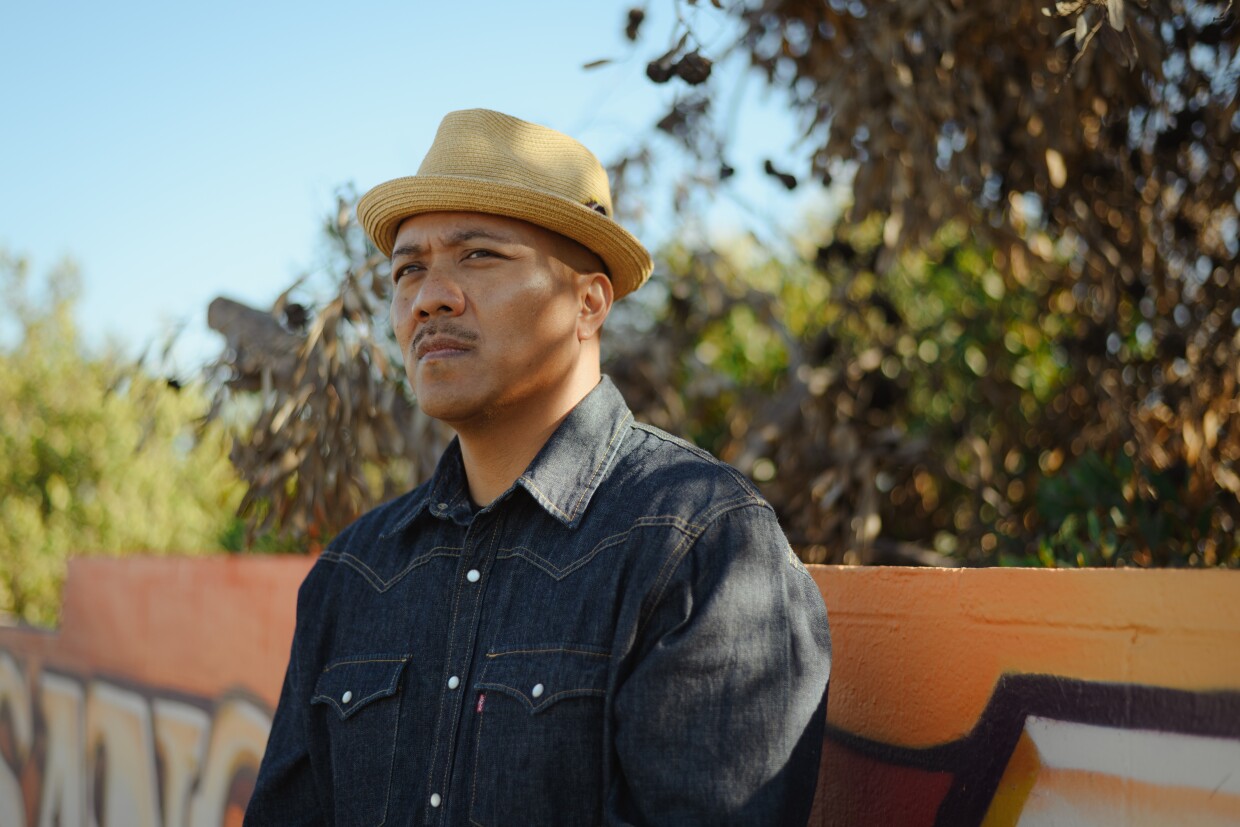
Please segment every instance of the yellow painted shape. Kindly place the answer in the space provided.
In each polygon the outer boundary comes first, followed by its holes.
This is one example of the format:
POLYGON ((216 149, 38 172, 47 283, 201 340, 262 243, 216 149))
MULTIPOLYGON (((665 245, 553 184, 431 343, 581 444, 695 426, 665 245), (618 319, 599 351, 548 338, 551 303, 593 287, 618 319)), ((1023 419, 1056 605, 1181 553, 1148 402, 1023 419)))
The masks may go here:
POLYGON ((1028 796, 1034 785, 1042 768, 1037 748, 1026 732, 1022 733, 1001 779, 981 827, 1014 827, 1018 824, 1028 796))

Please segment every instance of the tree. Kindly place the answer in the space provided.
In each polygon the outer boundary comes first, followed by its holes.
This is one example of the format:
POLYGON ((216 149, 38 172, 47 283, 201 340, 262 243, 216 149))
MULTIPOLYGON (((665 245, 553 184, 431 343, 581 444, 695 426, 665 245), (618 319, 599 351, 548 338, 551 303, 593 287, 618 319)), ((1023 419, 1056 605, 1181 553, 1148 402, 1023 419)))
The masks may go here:
POLYGON ((257 408, 255 416, 233 431, 231 458, 247 487, 238 513, 246 519, 248 540, 263 536, 282 545, 298 544, 313 552, 365 510, 429 477, 449 435, 445 428, 421 414, 411 401, 405 384, 402 357, 387 325, 388 263, 366 239, 354 216, 355 194, 346 189, 339 195, 337 212, 324 224, 333 281, 318 295, 300 280, 279 296, 270 311, 260 311, 220 296, 208 310, 208 325, 225 337, 228 347, 208 370, 215 391, 209 418, 218 422, 239 406, 257 408))
MULTIPOLYGON (((930 468, 917 472, 937 509, 957 510, 971 529, 949 520, 933 536, 977 563, 1006 559, 1155 565, 1237 563, 1240 480, 1240 432, 1237 428, 1240 282, 1237 275, 1240 31, 1230 2, 1069 2, 1035 5, 770 0, 759 3, 678 3, 672 50, 651 55, 647 78, 679 90, 655 130, 676 140, 694 162, 677 192, 694 187, 725 189, 741 159, 730 156, 725 102, 729 93, 710 57, 743 62, 786 100, 805 128, 799 159, 761 166, 784 186, 851 178, 852 206, 842 226, 822 227, 815 262, 840 293, 906 317, 913 306, 890 303, 902 280, 927 263, 956 281, 959 298, 981 285, 986 295, 1020 297, 1020 312, 1009 302, 994 315, 950 314, 942 321, 983 336, 962 351, 977 369, 954 399, 950 442, 978 455, 966 463, 991 475, 930 468), (1022 389, 1004 350, 1041 349, 1056 378, 1023 433, 997 427, 1022 389), (708 17, 731 19, 736 35, 707 55, 694 32, 708 17), (982 257, 983 272, 961 264, 960 251, 982 257)), ((794 463, 778 467, 789 489, 805 492, 839 465, 828 451, 797 450, 816 395, 803 377, 790 376, 773 408, 792 412, 774 436, 794 463)), ((861 473, 852 499, 896 501, 902 489, 861 473)), ((890 363, 884 377, 899 389, 922 385, 927 366, 890 363)), ((875 352, 886 359, 885 333, 877 328, 844 358, 849 365, 875 352)), ((617 165, 617 173, 635 177, 657 153, 647 144, 617 165)), ((630 39, 639 40, 643 13, 635 9, 625 25, 630 39)), ((783 498, 789 516, 804 517, 803 498, 783 498)))
POLYGON ((0 314, 0 493, 0 611, 31 623, 54 624, 67 557, 74 554, 200 553, 219 548, 242 491, 227 459, 226 446, 219 426, 199 428, 206 401, 200 390, 153 376, 115 354, 91 355, 78 337, 72 314, 79 289, 76 270, 65 264, 47 278, 45 301, 31 298, 27 262, 0 254, 0 279, 6 300, 0 314))
MULTIPOLYGON (((1066 2, 1038 5, 777 0, 698 3, 677 1, 671 50, 651 49, 643 80, 675 90, 668 110, 611 173, 621 207, 631 208, 670 136, 688 161, 683 178, 663 187, 682 211, 695 209, 694 191, 727 192, 738 166, 762 169, 778 186, 847 185, 853 201, 842 222, 804 228, 804 260, 685 243, 662 251, 653 286, 616 309, 607 366, 640 417, 700 441, 755 477, 808 561, 1072 565, 1240 565, 1240 317, 1237 74, 1240 33, 1231 4, 1200 2, 1066 2), (728 138, 730 79, 755 72, 801 121, 805 138, 791 159, 738 158, 728 138), (709 17, 732 24, 734 36, 702 42, 695 31, 709 17)), ((346 196, 328 231, 342 247, 339 285, 307 335, 288 326, 284 297, 262 324, 288 333, 282 356, 224 360, 236 383, 263 388, 261 424, 238 453, 260 514, 331 533, 380 493, 424 480, 444 435, 412 415, 384 333, 386 263, 359 237, 346 196), (391 410, 403 466, 350 432, 381 421, 391 410), (324 415, 334 424, 324 431, 305 425, 324 415), (342 410, 346 397, 368 401, 342 410)), ((644 50, 643 8, 624 21, 627 36, 644 50)))

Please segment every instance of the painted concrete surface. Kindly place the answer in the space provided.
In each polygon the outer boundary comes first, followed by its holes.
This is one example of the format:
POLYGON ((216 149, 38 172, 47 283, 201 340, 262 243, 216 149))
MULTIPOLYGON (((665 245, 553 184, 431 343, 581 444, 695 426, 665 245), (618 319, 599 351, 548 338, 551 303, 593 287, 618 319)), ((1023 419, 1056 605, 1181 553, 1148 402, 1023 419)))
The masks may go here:
POLYGON ((813 823, 819 825, 1001 825, 1240 824, 1240 572, 1202 571, 832 568, 812 569, 828 603, 835 648, 824 768, 813 823))
POLYGON ((61 628, 56 633, 0 627, 0 827, 217 827, 240 824, 277 701, 294 625, 296 589, 313 561, 303 557, 140 558, 72 561, 65 591, 61 628))
MULTIPOLYGON (((812 825, 999 825, 1240 824, 1240 572, 1133 571, 951 570, 810 567, 827 600, 835 646, 825 757, 812 825)), ((312 561, 301 557, 81 560, 72 562, 60 631, 0 628, 0 826, 103 825, 206 827, 240 824, 278 695, 292 633, 296 588, 312 561)))

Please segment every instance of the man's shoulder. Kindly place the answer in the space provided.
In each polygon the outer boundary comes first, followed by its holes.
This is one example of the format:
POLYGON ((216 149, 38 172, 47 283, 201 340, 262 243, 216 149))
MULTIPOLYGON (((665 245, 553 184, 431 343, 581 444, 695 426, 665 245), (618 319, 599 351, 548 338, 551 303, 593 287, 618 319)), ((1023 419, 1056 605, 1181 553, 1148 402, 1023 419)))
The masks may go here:
POLYGON ((408 492, 375 507, 363 514, 341 532, 331 544, 331 549, 374 546, 375 541, 401 530, 422 510, 430 493, 431 481, 426 481, 408 492))
POLYGON ((613 480, 630 498, 641 499, 664 508, 675 506, 679 510, 686 508, 698 512, 748 505, 770 507, 751 481, 737 469, 690 442, 649 424, 631 421, 631 442, 619 458, 613 480))
POLYGON ((320 555, 302 585, 303 598, 313 595, 312 602, 323 602, 327 593, 340 587, 339 574, 342 568, 353 569, 374 586, 390 577, 390 561, 385 560, 384 549, 391 546, 383 541, 398 533, 423 510, 430 491, 430 483, 427 482, 366 512, 336 535, 320 555))

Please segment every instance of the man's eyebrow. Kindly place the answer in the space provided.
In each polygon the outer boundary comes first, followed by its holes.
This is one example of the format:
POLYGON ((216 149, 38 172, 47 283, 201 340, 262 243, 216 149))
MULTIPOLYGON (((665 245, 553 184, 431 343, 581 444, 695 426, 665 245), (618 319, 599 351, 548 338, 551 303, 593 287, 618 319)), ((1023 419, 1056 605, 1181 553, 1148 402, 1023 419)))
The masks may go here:
POLYGON ((421 256, 425 251, 425 246, 418 244, 407 244, 396 248, 392 252, 392 258, 394 259, 400 256, 421 256))
MULTIPOLYGON (((455 247, 479 239, 511 244, 519 243, 518 239, 505 233, 495 231, 482 228, 461 228, 443 238, 444 246, 455 247)), ((421 244, 414 243, 400 246, 394 249, 392 253, 392 259, 403 255, 418 256, 425 254, 427 248, 421 244)))
POLYGON ((490 240, 505 243, 518 243, 517 239, 507 233, 481 228, 463 228, 446 237, 445 241, 448 246, 457 246, 478 239, 490 240))

